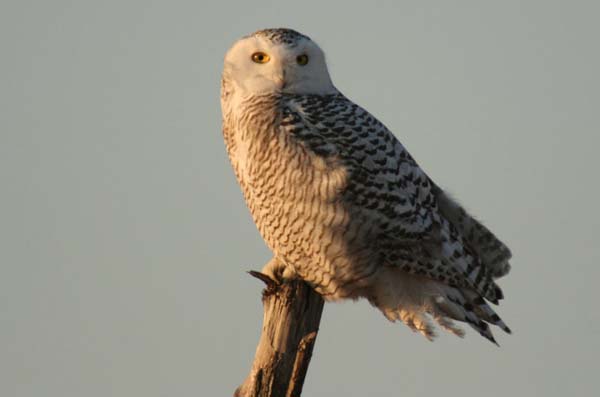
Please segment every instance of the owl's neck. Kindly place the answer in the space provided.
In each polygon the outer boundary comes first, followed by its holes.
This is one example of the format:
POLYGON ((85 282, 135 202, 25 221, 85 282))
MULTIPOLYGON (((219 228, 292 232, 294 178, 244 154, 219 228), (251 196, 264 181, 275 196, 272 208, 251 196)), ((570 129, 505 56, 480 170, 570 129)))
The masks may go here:
POLYGON ((281 94, 242 95, 234 91, 227 96, 222 97, 223 127, 224 137, 229 150, 233 150, 250 145, 253 150, 261 151, 269 142, 278 129, 280 113, 281 94))
POLYGON ((248 93, 238 90, 232 90, 226 92, 222 91, 221 102, 223 116, 228 115, 233 118, 236 123, 248 124, 263 123, 267 122, 265 118, 270 118, 275 115, 280 108, 282 97, 281 93, 266 93, 256 94, 248 93))

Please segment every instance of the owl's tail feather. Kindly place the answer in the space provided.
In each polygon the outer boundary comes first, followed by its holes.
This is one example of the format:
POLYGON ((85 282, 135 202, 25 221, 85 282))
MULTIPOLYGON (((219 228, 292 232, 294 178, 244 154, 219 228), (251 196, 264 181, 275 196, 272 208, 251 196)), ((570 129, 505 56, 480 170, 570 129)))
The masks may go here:
POLYGON ((470 290, 460 290, 454 287, 444 286, 444 294, 434 298, 436 310, 435 311, 444 313, 453 319, 465 322, 487 339, 496 344, 497 344, 490 329, 489 323, 497 326, 507 333, 511 333, 510 329, 503 321, 485 301, 485 300, 474 291, 470 290))
POLYGON ((459 294, 448 294, 450 295, 445 297, 439 296, 434 299, 435 302, 433 311, 459 321, 465 322, 474 329, 481 335, 493 343, 497 344, 488 324, 477 316, 470 307, 459 294))
POLYGON ((466 298, 473 306, 475 314, 485 321, 489 323, 497 326, 507 333, 510 334, 513 332, 510 329, 493 309, 486 303, 484 299, 472 290, 467 290, 462 292, 466 298))
POLYGON ((494 324, 510 334, 510 330, 479 294, 472 290, 465 290, 450 286, 427 278, 391 271, 384 271, 375 284, 373 289, 368 297, 371 304, 379 308, 390 322, 401 320, 411 329, 424 335, 427 339, 431 340, 436 336, 432 319, 442 328, 460 337, 464 337, 464 331, 452 321, 455 320, 466 323, 491 342, 497 344, 488 324, 494 324))

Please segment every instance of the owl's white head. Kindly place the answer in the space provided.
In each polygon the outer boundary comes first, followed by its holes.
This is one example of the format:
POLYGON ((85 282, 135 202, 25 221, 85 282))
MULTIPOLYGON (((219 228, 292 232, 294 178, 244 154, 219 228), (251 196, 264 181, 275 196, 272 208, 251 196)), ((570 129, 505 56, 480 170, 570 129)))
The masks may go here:
POLYGON ((223 74, 223 82, 238 94, 257 94, 277 92, 299 94, 328 94, 337 92, 331 81, 327 68, 323 51, 308 37, 290 29, 279 28, 260 30, 237 41, 229 50, 225 56, 223 74))

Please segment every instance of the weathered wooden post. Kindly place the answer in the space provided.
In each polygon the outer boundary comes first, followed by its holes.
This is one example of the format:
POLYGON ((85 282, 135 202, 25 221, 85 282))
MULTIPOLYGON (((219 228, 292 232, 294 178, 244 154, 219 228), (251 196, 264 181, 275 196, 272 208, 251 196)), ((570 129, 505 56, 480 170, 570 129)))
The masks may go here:
POLYGON ((301 395, 302 388, 316 339, 324 303, 323 299, 305 283, 299 280, 288 281, 279 284, 267 276, 259 272, 251 271, 251 275, 265 282, 266 286, 262 298, 264 309, 264 316, 261 336, 257 348, 251 371, 245 381, 235 392, 234 397, 297 397, 301 395))

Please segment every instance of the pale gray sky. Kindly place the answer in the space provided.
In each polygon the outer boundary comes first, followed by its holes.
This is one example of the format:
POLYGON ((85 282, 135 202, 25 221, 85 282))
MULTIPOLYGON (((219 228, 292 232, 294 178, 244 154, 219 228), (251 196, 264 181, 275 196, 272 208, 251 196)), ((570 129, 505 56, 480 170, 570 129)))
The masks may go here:
POLYGON ((248 372, 261 326, 260 284, 243 271, 260 268, 270 257, 247 212, 227 159, 220 130, 219 81, 223 54, 238 37, 264 27, 292 27, 312 37, 325 49, 334 81, 340 90, 380 118, 395 133, 434 180, 447 189, 509 244, 514 252, 513 272, 500 282, 507 298, 497 310, 515 332, 511 337, 497 331, 500 349, 469 331, 465 340, 444 334, 433 344, 399 324, 391 324, 365 302, 326 305, 304 396, 535 396, 596 395, 599 389, 597 357, 600 353, 598 202, 600 79, 598 3, 591 1, 336 1, 65 1, 2 0, 0 12, 0 395, 8 397, 57 396, 229 396, 248 372))

